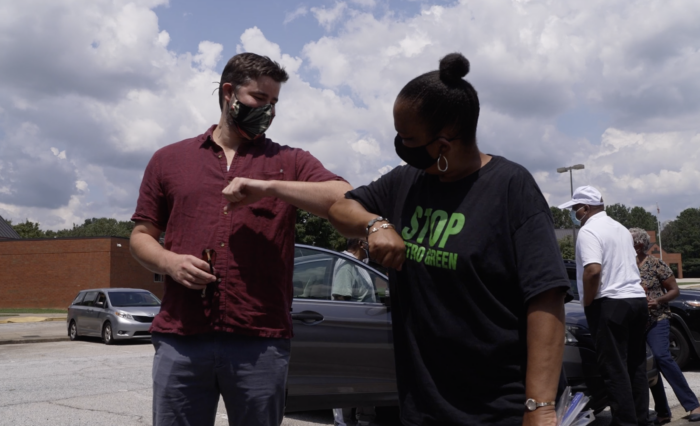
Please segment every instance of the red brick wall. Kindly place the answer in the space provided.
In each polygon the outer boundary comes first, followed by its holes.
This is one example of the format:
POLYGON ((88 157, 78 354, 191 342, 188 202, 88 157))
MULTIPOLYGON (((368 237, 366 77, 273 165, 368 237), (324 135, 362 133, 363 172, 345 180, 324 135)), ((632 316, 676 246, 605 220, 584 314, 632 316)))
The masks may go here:
POLYGON ((137 287, 151 290, 154 286, 153 275, 134 260, 129 252, 128 239, 108 237, 104 238, 38 239, 0 241, 0 308, 66 308, 81 289, 108 287, 137 287))
POLYGON ((162 299, 163 293, 163 282, 154 282, 154 274, 141 266, 133 257, 130 252, 129 244, 129 240, 114 239, 111 244, 112 245, 111 258, 111 288, 121 287, 147 289, 162 299), (121 247, 116 246, 120 243, 121 247))

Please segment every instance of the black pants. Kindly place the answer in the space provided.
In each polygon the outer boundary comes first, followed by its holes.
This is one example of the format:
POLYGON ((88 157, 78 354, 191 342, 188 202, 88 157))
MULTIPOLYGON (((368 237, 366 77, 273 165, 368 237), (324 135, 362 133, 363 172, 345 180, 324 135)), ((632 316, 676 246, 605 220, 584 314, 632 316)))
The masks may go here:
POLYGON ((645 329, 648 315, 647 298, 612 299, 608 298, 595 299, 591 305, 585 308, 585 312, 595 344, 598 364, 607 389, 612 415, 611 426, 647 426, 649 402, 649 389, 646 371, 646 350, 645 329))

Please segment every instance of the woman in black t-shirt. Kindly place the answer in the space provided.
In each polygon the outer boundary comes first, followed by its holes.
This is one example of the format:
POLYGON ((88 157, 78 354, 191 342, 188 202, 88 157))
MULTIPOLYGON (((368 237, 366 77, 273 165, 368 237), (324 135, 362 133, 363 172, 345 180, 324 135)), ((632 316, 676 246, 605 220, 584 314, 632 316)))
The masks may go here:
POLYGON ((349 192, 330 211, 330 220, 346 237, 368 237, 371 258, 389 269, 395 354, 402 423, 409 425, 556 425, 554 401, 562 363, 564 327, 564 295, 569 284, 557 245, 550 210, 532 176, 522 167, 501 157, 480 153, 475 139, 480 104, 475 90, 463 77, 469 72, 469 61, 456 52, 440 60, 440 70, 423 74, 405 85, 394 103, 395 143, 397 155, 409 165, 398 167, 371 184, 349 192))

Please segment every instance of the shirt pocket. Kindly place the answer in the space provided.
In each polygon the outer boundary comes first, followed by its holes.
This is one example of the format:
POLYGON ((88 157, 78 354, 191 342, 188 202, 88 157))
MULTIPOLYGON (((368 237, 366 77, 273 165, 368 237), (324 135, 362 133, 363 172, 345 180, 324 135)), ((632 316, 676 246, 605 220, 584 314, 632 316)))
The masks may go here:
MULTIPOLYGON (((263 199, 248 206, 254 216, 262 218, 273 219, 283 212, 289 204, 275 197, 265 197, 263 199)), ((276 171, 260 171, 251 173, 250 178, 253 179, 268 181, 274 181, 272 180, 282 181, 286 180, 285 178, 283 168, 276 171)))

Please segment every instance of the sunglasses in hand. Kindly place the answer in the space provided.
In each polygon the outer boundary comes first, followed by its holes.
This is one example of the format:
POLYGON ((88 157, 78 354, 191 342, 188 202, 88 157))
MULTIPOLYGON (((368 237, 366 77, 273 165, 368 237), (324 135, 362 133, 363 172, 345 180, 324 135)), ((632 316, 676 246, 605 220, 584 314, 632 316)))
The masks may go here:
MULTIPOLYGON (((214 276, 214 265, 216 261, 217 254, 215 250, 211 249, 204 249, 202 252, 202 259, 209 264, 209 272, 214 276)), ((202 289, 201 297, 204 298, 206 297, 206 292, 208 285, 202 289)))

